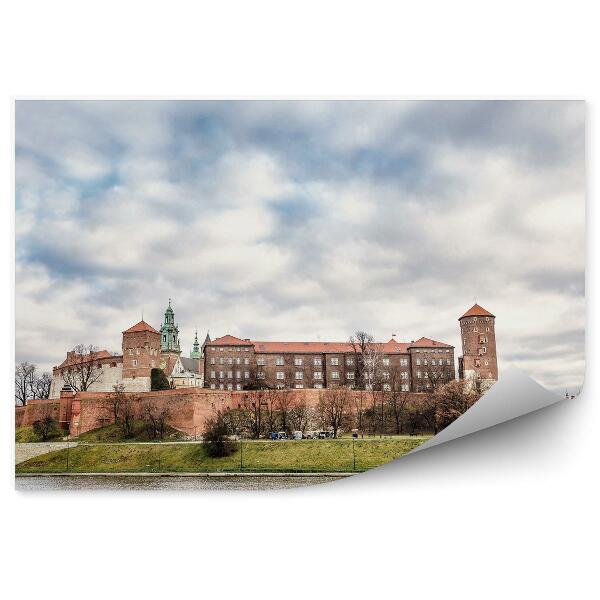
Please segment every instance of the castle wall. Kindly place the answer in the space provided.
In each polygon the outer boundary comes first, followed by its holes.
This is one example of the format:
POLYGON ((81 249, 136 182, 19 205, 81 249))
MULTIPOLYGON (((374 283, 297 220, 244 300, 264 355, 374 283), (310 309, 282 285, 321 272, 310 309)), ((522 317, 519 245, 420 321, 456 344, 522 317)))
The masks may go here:
MULTIPOLYGON (((122 360, 120 356, 109 361, 103 362, 99 365, 102 369, 102 373, 99 379, 90 386, 89 391, 106 392, 112 392, 115 385, 121 382, 123 370, 122 360)), ((56 368, 53 373, 49 399, 56 399, 60 397, 60 392, 64 384, 61 372, 56 368)), ((148 385, 148 389, 151 387, 148 385)))

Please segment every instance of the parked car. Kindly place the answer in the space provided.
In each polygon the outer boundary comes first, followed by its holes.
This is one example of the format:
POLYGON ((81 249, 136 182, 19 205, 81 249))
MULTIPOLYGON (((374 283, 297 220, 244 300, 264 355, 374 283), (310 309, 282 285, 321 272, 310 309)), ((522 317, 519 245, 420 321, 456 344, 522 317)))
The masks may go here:
POLYGON ((302 431, 292 431, 292 439, 296 440, 300 440, 303 438, 303 434, 302 431))
POLYGON ((272 440, 277 440, 279 439, 278 434, 277 432, 270 432, 269 437, 272 440))
POLYGON ((288 439, 287 434, 285 431, 281 431, 276 435, 278 435, 278 439, 283 440, 284 440, 288 439))

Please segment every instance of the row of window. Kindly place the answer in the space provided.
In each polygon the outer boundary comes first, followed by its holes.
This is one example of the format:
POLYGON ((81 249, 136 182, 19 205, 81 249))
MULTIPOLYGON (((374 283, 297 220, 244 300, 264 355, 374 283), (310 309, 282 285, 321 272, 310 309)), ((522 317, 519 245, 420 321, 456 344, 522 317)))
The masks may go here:
MULTIPOLYGON (((420 366, 422 364, 426 366, 428 365, 428 360, 423 358, 423 362, 420 358, 416 358, 416 365, 420 366)), ((444 363, 443 359, 438 359, 437 364, 435 359, 431 359, 431 364, 432 366, 436 366, 436 364, 443 367, 444 363)), ((446 365, 451 365, 451 359, 446 359, 446 365)))

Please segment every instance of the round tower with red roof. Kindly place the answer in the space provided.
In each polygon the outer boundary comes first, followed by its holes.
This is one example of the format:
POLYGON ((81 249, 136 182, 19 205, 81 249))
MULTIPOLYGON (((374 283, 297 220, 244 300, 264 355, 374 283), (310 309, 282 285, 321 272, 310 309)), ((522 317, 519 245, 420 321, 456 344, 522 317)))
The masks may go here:
POLYGON ((123 332, 122 343, 123 360, 122 381, 126 391, 151 391, 151 369, 159 366, 161 342, 161 334, 143 320, 123 332))
POLYGON ((459 357, 459 379, 473 379, 480 390, 485 390, 498 379, 498 371, 496 349, 495 326, 495 315, 477 304, 475 304, 459 318, 461 333, 463 356, 459 357))

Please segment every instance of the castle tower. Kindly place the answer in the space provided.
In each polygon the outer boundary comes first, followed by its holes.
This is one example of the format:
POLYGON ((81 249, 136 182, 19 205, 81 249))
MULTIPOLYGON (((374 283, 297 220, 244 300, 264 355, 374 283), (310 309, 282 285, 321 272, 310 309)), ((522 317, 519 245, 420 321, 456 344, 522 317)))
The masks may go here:
POLYGON ((498 378, 498 374, 495 333, 495 315, 475 303, 468 311, 459 318, 461 333, 463 356, 459 357, 459 379, 472 379, 480 391, 484 391, 492 385, 498 378))
POLYGON ((126 391, 149 391, 151 387, 151 369, 159 366, 160 342, 160 333, 143 320, 122 332, 122 349, 123 357, 122 382, 126 391))
POLYGON ((197 329, 195 332, 195 337, 193 345, 193 349, 190 353, 190 358, 195 359, 200 359, 201 354, 200 349, 200 347, 197 334, 197 329))
POLYGON ((171 299, 169 299, 169 303, 164 316, 164 321, 160 329, 160 367, 169 378, 181 353, 179 337, 179 331, 178 326, 175 322, 174 312, 171 306, 171 299))
POLYGON ((161 341, 161 352, 173 352, 178 354, 180 353, 179 334, 178 326, 175 322, 174 312, 171 306, 171 299, 169 299, 169 303, 164 315, 164 322, 160 329, 161 341))

